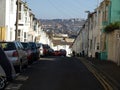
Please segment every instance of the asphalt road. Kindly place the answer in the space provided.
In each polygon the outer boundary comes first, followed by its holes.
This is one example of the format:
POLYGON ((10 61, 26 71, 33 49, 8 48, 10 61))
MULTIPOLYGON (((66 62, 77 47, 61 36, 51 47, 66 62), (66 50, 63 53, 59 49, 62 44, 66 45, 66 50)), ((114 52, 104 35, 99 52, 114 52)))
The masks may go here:
MULTIPOLYGON (((102 86, 99 82, 87 68, 77 59, 73 57, 46 57, 48 58, 43 58, 32 65, 20 74, 16 80, 15 80, 11 86, 14 90, 48 90, 104 90, 102 86), (15 84, 17 85, 14 85, 15 84)), ((10 90, 10 86, 5 90, 10 90)))

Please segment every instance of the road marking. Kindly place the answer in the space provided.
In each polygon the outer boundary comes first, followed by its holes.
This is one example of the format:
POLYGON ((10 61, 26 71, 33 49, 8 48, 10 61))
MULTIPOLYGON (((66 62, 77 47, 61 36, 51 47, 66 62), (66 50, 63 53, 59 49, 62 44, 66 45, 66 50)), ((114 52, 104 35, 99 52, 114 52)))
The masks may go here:
POLYGON ((39 60, 44 60, 47 61, 45 60, 53 61, 56 59, 54 58, 42 58, 39 60))
POLYGON ((21 75, 19 76, 14 80, 25 81, 30 77, 21 75))
POLYGON ((94 73, 95 77, 98 79, 105 89, 106 90, 113 90, 113 89, 102 77, 102 76, 97 73, 94 73))
POLYGON ((18 84, 12 83, 8 85, 5 89, 6 90, 19 90, 20 88, 23 84, 18 84))
POLYGON ((89 71, 93 73, 93 74, 102 85, 103 86, 105 90, 113 90, 112 86, 104 79, 104 76, 99 73, 98 72, 92 65, 89 64, 91 63, 88 63, 83 60, 80 61, 86 66, 89 71))

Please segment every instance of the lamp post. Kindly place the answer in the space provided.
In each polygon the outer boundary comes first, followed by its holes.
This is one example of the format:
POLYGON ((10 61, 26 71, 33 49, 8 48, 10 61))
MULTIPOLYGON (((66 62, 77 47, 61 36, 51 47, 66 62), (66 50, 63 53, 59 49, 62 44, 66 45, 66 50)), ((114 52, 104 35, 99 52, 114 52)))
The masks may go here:
POLYGON ((15 40, 18 40, 18 27, 19 15, 19 4, 20 0, 17 0, 16 5, 17 3, 17 7, 16 16, 16 25, 15 36, 15 40))

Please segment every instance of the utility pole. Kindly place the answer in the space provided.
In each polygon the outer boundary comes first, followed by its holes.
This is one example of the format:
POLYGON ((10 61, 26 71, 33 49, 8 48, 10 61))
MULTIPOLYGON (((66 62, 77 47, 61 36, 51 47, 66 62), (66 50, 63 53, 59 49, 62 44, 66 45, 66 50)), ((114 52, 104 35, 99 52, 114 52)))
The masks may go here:
POLYGON ((15 36, 15 40, 18 40, 18 27, 19 15, 19 4, 20 0, 17 0, 16 4, 17 6, 16 19, 16 25, 15 36))

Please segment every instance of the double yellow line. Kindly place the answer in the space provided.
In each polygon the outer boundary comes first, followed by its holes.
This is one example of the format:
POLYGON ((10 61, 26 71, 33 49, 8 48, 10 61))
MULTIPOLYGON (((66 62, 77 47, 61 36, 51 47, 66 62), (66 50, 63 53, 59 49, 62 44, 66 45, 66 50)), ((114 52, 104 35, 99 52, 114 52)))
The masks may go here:
POLYGON ((83 60, 80 61, 86 66, 89 71, 93 73, 93 74, 101 84, 103 86, 104 90, 114 90, 112 86, 105 80, 105 77, 92 66, 92 62, 90 65, 90 62, 83 60))

